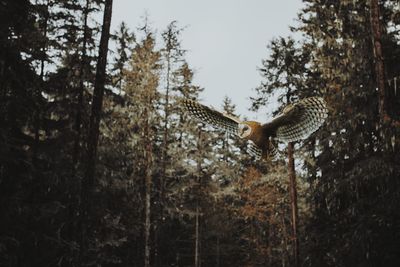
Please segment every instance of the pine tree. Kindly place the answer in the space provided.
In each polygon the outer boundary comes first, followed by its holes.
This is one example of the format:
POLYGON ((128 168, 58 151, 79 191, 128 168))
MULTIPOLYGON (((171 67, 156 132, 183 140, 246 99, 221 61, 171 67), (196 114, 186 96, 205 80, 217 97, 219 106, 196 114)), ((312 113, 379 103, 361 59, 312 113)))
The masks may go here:
POLYGON ((135 164, 140 164, 141 174, 144 180, 144 231, 144 266, 150 266, 151 262, 151 254, 152 250, 151 246, 152 218, 152 209, 151 200, 153 196, 153 178, 155 174, 155 149, 154 145, 157 139, 157 132, 154 131, 154 125, 159 125, 159 118, 156 107, 159 97, 157 90, 159 84, 160 58, 160 52, 155 50, 155 41, 153 35, 146 25, 144 31, 146 35, 144 39, 134 48, 131 61, 129 63, 129 68, 126 73, 125 80, 126 86, 124 90, 132 106, 130 108, 132 113, 137 115, 132 117, 136 120, 138 132, 136 134, 140 141, 142 147, 138 147, 134 150, 143 157, 135 164))
POLYGON ((96 77, 93 95, 92 108, 87 145, 87 159, 85 176, 82 180, 81 193, 81 204, 80 208, 81 222, 80 259, 80 264, 83 264, 87 259, 90 245, 88 244, 94 236, 92 231, 93 223, 92 204, 93 206, 93 193, 95 182, 95 176, 97 153, 97 148, 99 136, 99 131, 104 93, 104 89, 106 77, 106 69, 108 49, 108 44, 110 33, 113 0, 106 0, 104 7, 104 11, 102 31, 100 42, 98 59, 96 71, 96 77))
MULTIPOLYGON (((272 51, 269 59, 263 60, 263 66, 260 70, 262 75, 266 80, 261 86, 256 89, 258 97, 253 99, 253 109, 259 109, 261 105, 265 105, 268 100, 278 94, 278 101, 287 105, 291 103, 295 99, 299 99, 311 95, 316 91, 308 86, 305 76, 309 71, 306 66, 310 59, 310 54, 307 49, 301 50, 294 40, 290 38, 284 38, 280 38, 272 41, 269 47, 272 51)), ((293 258, 293 266, 300 266, 299 253, 298 220, 297 187, 294 157, 294 143, 288 143, 288 165, 289 171, 291 207, 292 220, 293 258)))
POLYGON ((116 43, 117 47, 116 48, 113 66, 111 70, 113 74, 112 80, 112 84, 119 92, 121 95, 121 91, 124 85, 123 84, 124 71, 127 67, 126 65, 130 57, 129 53, 132 49, 132 45, 135 41, 135 34, 131 33, 125 22, 122 22, 119 27, 118 31, 114 31, 113 39, 116 43))
POLYGON ((381 237, 392 231, 389 227, 381 227, 376 221, 396 221, 396 216, 376 212, 383 206, 393 208, 397 205, 387 200, 392 193, 384 189, 388 185, 393 188, 397 186, 393 181, 398 174, 391 171, 378 171, 373 166, 381 165, 381 170, 388 170, 397 165, 387 143, 394 128, 390 129, 388 133, 381 135, 378 131, 379 127, 378 96, 375 89, 373 58, 373 49, 371 40, 370 7, 365 1, 329 1, 321 5, 315 1, 307 1, 308 5, 301 15, 303 26, 299 28, 309 36, 309 44, 313 50, 311 68, 320 72, 320 82, 315 83, 325 85, 325 98, 330 106, 331 113, 324 130, 318 133, 319 137, 316 160, 314 196, 314 215, 307 229, 319 226, 320 231, 311 231, 310 235, 318 241, 315 246, 311 246, 310 266, 326 266, 349 265, 355 266, 374 265, 390 265, 398 260, 390 251, 392 240, 387 245, 377 245, 377 236, 371 233, 380 233, 381 237), (372 214, 380 214, 378 219, 367 222, 361 218, 368 217, 372 214), (334 234, 323 232, 327 229, 332 229, 331 225, 336 225, 334 234), (374 203, 370 200, 384 195, 385 197, 374 203), (330 257, 324 258, 329 253, 330 257))

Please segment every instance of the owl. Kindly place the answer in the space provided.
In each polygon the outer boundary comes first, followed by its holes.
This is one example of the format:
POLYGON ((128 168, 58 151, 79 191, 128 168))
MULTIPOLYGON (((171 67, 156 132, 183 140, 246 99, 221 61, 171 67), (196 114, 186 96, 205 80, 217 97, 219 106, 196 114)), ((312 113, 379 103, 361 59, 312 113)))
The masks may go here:
POLYGON ((238 118, 215 110, 192 100, 186 99, 182 101, 190 115, 196 118, 202 122, 249 141, 247 152, 257 159, 272 159, 277 157, 277 152, 275 140, 286 142, 293 142, 306 139, 322 125, 328 116, 328 111, 325 100, 320 97, 311 97, 300 100, 296 103, 288 105, 283 109, 282 113, 274 118, 269 122, 263 124, 256 121, 242 121, 238 118))

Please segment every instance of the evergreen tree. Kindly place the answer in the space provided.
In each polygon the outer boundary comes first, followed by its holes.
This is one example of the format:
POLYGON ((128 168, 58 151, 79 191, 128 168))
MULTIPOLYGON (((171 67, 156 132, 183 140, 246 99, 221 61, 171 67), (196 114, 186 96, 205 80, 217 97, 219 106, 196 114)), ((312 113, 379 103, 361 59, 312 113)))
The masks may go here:
POLYGON ((126 85, 125 90, 126 95, 132 105, 130 108, 135 116, 131 118, 136 120, 137 126, 136 140, 140 140, 141 146, 136 148, 136 154, 140 157, 136 164, 140 166, 140 171, 139 175, 144 179, 144 231, 144 266, 149 266, 151 263, 152 242, 151 244, 152 224, 152 207, 151 200, 154 194, 153 187, 154 186, 155 164, 157 149, 155 145, 157 138, 157 134, 155 125, 159 125, 160 121, 156 106, 159 100, 159 94, 157 90, 159 84, 160 58, 160 52, 155 50, 155 41, 153 35, 146 26, 144 29, 146 35, 142 42, 135 46, 132 54, 132 58, 129 64, 129 68, 126 73, 125 80, 126 85))
POLYGON ((313 52, 311 66, 321 74, 319 84, 325 84, 325 96, 331 108, 330 118, 324 130, 319 133, 321 147, 315 151, 321 151, 316 158, 317 177, 315 181, 314 201, 315 209, 313 218, 308 229, 319 229, 309 233, 317 242, 310 249, 311 254, 308 258, 310 266, 355 266, 378 265, 395 266, 398 261, 391 247, 396 246, 393 238, 388 238, 385 246, 379 240, 393 230, 387 225, 382 227, 377 221, 398 221, 396 213, 379 212, 383 206, 396 209, 396 204, 389 201, 393 193, 383 188, 398 186, 393 181, 398 177, 397 171, 390 171, 397 169, 396 156, 391 153, 391 148, 387 146, 388 139, 396 129, 391 127, 384 135, 379 135, 378 98, 375 88, 373 60, 373 52, 371 44, 370 12, 368 3, 361 1, 342 1, 338 2, 330 1, 322 4, 307 0, 307 6, 301 16, 303 26, 299 28, 308 35, 313 52), (374 213, 377 219, 365 220, 362 218, 370 218, 374 213), (372 199, 379 199, 375 203, 372 199), (313 228, 316 224, 320 228, 313 228), (377 170, 374 166, 380 166, 377 170))
POLYGON ((128 61, 130 57, 129 53, 132 49, 132 45, 135 41, 135 37, 133 33, 131 33, 125 22, 122 22, 119 27, 118 31, 116 31, 112 37, 115 42, 117 47, 115 52, 116 56, 114 58, 114 62, 111 70, 113 74, 112 77, 112 84, 119 92, 121 95, 121 91, 124 85, 123 84, 124 70, 126 69, 128 61))
POLYGON ((87 144, 87 160, 85 174, 84 178, 82 179, 81 192, 80 215, 81 232, 80 249, 80 263, 81 265, 89 259, 89 253, 90 243, 94 237, 93 232, 93 198, 94 187, 96 182, 95 175, 97 155, 97 150, 99 135, 100 134, 99 130, 102 110, 104 90, 106 78, 106 69, 108 49, 108 44, 110 33, 113 0, 107 0, 104 4, 104 11, 102 31, 99 47, 99 52, 96 73, 96 77, 93 94, 92 107, 87 144))

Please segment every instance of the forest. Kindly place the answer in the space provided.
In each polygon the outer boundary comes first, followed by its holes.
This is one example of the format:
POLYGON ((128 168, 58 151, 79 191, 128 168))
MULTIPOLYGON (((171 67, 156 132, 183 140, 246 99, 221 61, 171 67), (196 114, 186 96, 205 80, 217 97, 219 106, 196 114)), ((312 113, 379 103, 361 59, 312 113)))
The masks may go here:
MULTIPOLYGON (((288 36, 277 36, 267 44, 258 69, 262 81, 258 87, 248 91, 253 112, 264 109, 278 98, 277 114, 289 103, 313 96, 324 97, 330 114, 323 126, 306 140, 279 147, 281 157, 276 161, 256 160, 246 152, 246 143, 192 119, 180 103, 182 99, 200 100, 204 87, 193 82, 196 68, 187 62, 187 47, 182 46, 183 23, 173 20, 162 29, 153 29, 146 19, 133 30, 120 20, 117 32, 110 30, 113 0, 0 0, 0 266, 206 266, 359 267, 400 266, 400 4, 398 0, 305 0, 291 31, 302 36, 301 41, 288 36)), ((228 97, 221 99, 220 110, 236 116, 235 103, 228 97)))

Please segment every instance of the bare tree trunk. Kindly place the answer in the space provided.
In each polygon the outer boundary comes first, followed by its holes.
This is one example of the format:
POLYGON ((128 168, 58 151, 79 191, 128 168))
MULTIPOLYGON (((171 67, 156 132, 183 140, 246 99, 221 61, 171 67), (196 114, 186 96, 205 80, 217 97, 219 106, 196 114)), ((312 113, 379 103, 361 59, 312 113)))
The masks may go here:
POLYGON ((169 104, 170 82, 170 71, 171 67, 170 60, 170 50, 167 53, 167 62, 166 85, 165 103, 164 110, 164 122, 163 143, 161 159, 161 170, 158 183, 159 189, 157 210, 159 219, 158 220, 158 226, 155 230, 154 235, 154 254, 156 262, 155 265, 160 267, 159 257, 158 257, 160 234, 161 226, 163 214, 164 196, 166 170, 167 166, 168 146, 169 131, 168 127, 169 123, 168 124, 169 118, 169 104))
POLYGON ((216 255, 217 253, 216 258, 216 267, 220 267, 220 239, 221 238, 217 237, 217 248, 216 255))
POLYGON ((291 202, 292 218, 293 249, 294 261, 294 266, 298 267, 299 265, 299 247, 297 230, 298 226, 298 217, 297 194, 296 182, 295 167, 294 160, 293 153, 294 155, 293 143, 289 143, 288 146, 288 165, 289 169, 290 189, 291 202))
POLYGON ((199 204, 197 200, 196 204, 196 208, 195 223, 195 262, 194 266, 197 267, 201 266, 200 265, 199 258, 200 257, 199 250, 199 204))
POLYGON ((164 113, 164 127, 163 140, 162 161, 162 179, 164 178, 166 171, 166 160, 168 149, 168 138, 169 132, 168 128, 169 112, 169 101, 170 81, 170 70, 171 66, 170 61, 170 51, 168 51, 167 57, 167 61, 166 88, 165 102, 164 113))
POLYGON ((199 194, 201 187, 201 173, 202 169, 201 165, 202 159, 202 142, 201 137, 202 139, 202 134, 201 129, 199 129, 198 136, 197 150, 198 154, 197 163, 197 188, 196 205, 195 226, 195 254, 194 265, 195 267, 199 267, 200 265, 200 241, 199 222, 199 200, 200 196, 199 194))
POLYGON ((385 81, 384 69, 384 65, 381 40, 382 36, 382 30, 379 18, 380 14, 378 0, 370 0, 370 17, 372 36, 374 53, 375 63, 375 67, 376 81, 378 89, 379 97, 379 114, 382 123, 387 119, 386 108, 385 81))
MULTIPOLYGON (((149 111, 147 106, 145 113, 146 119, 146 123, 144 131, 144 135, 146 139, 146 155, 145 153, 146 161, 145 187, 145 259, 144 266, 149 267, 150 265, 151 246, 150 242, 151 226, 151 197, 152 175, 151 171, 152 157, 152 144, 150 138, 150 132, 149 111)), ((151 105, 151 99, 150 101, 149 105, 151 105)))
POLYGON ((99 136, 99 128, 101 116, 106 75, 106 68, 108 49, 108 43, 110 35, 110 28, 112 13, 112 6, 113 0, 106 0, 105 4, 103 21, 96 72, 96 76, 92 104, 92 110, 90 119, 88 139, 87 140, 87 162, 85 174, 81 184, 80 223, 81 230, 80 249, 80 264, 84 265, 83 258, 87 256, 89 240, 91 236, 93 227, 89 220, 90 216, 92 191, 95 183, 95 178, 94 178, 97 153, 97 147, 99 136))
POLYGON ((72 158, 73 166, 75 171, 77 163, 79 156, 81 136, 82 112, 83 106, 84 84, 84 74, 86 63, 86 54, 88 34, 88 17, 90 5, 90 0, 86 0, 86 5, 84 11, 84 23, 83 27, 84 35, 83 33, 82 53, 79 72, 79 87, 77 107, 75 123, 75 136, 73 153, 72 158))

